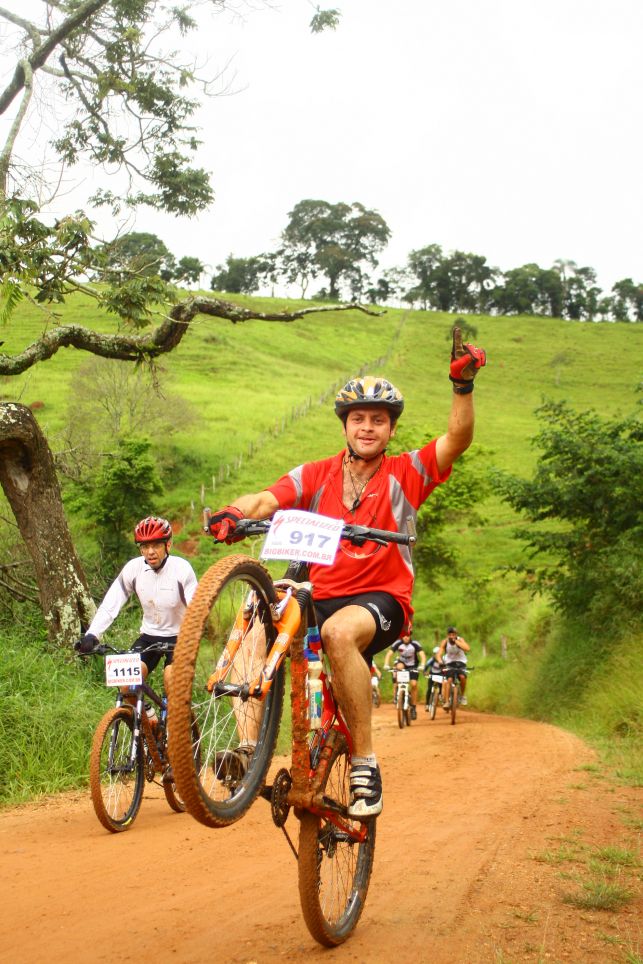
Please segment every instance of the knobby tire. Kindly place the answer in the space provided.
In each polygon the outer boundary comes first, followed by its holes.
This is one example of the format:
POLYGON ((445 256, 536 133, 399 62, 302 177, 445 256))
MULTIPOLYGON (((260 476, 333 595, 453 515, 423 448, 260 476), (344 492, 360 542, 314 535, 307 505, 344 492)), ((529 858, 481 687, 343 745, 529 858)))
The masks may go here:
MULTIPOLYGON (((177 787, 174 776, 172 780, 163 779, 162 784, 166 799, 171 809, 178 813, 182 813, 186 811, 186 806, 177 787)), ((196 765, 198 766, 199 731, 195 720, 193 720, 192 729, 193 750, 196 765)), ((167 743, 167 736, 166 738, 165 755, 168 756, 167 743)))
POLYGON ((275 747, 283 704, 285 677, 284 665, 277 671, 268 694, 263 701, 207 691, 206 682, 214 671, 229 640, 236 635, 243 638, 226 681, 242 686, 257 678, 276 634, 270 608, 278 600, 270 575, 261 564, 247 556, 233 554, 210 567, 202 578, 182 621, 173 659, 173 674, 168 703, 169 753, 177 789, 187 809, 194 818, 209 827, 224 827, 240 820, 262 790, 275 747), (194 720, 198 729, 198 747, 194 746, 192 733, 194 720), (253 746, 255 750, 248 753, 238 752, 239 746, 253 746), (244 615, 242 632, 238 629, 242 611, 244 615))
POLYGON ((451 725, 455 725, 458 702, 458 697, 459 689, 455 682, 456 681, 452 681, 451 688, 450 721, 451 725))
MULTIPOLYGON (((364 907, 374 859, 376 824, 374 819, 368 821, 368 835, 362 843, 351 842, 330 822, 304 809, 300 818, 298 873, 300 899, 304 919, 312 937, 324 946, 332 947, 343 943, 354 931, 364 907)), ((332 756, 323 790, 324 794, 344 807, 348 806, 350 794, 349 784, 350 758, 344 738, 340 737, 332 756)), ((359 823, 346 819, 354 826, 359 827, 359 823)))
POLYGON ((397 714, 398 724, 401 729, 403 729, 405 722, 404 699, 404 692, 398 688, 397 701, 397 714))
POLYGON ((430 710, 430 719, 433 720, 435 719, 438 704, 439 696, 439 692, 437 684, 434 683, 431 695, 430 710))
POLYGON ((110 709, 99 722, 93 738, 90 759, 90 786, 92 802, 97 816, 102 825, 113 834, 130 829, 139 810, 142 800, 145 778, 142 740, 138 741, 133 768, 129 769, 134 737, 133 712, 132 707, 123 706, 110 709))

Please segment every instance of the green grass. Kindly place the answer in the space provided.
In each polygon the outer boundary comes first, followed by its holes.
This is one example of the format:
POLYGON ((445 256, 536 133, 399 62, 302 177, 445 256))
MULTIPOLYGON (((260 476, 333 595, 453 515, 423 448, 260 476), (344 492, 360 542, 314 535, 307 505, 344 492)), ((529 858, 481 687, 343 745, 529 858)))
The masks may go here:
POLYGON ((629 888, 620 884, 616 884, 604 879, 594 879, 583 883, 580 892, 563 894, 563 901, 579 909, 586 910, 617 911, 628 903, 635 897, 635 893, 629 888))
MULTIPOLYGON (((151 430, 166 494, 153 509, 183 524, 175 548, 199 533, 201 504, 223 505, 242 493, 261 489, 300 462, 334 453, 343 445, 340 426, 331 409, 335 387, 363 368, 386 375, 403 390, 407 404, 400 426, 398 445, 413 446, 445 430, 452 396, 447 376, 449 335, 454 315, 391 309, 379 318, 356 312, 332 312, 286 324, 256 321, 236 324, 199 316, 177 350, 160 359, 156 378, 166 401, 160 405, 177 420, 177 432, 151 430)), ((551 721, 575 731, 599 747, 621 779, 635 784, 641 780, 643 661, 634 659, 642 638, 593 638, 553 616, 546 600, 529 598, 506 567, 524 561, 524 548, 513 536, 525 523, 492 492, 479 507, 482 524, 453 523, 448 536, 458 555, 458 567, 435 589, 420 574, 415 589, 415 634, 429 651, 452 622, 472 645, 473 673, 467 694, 472 708, 551 721), (500 658, 503 639, 507 646, 507 660, 500 658)), ((643 326, 594 324, 531 318, 484 317, 471 319, 478 329, 476 341, 488 350, 488 364, 475 387, 476 435, 471 451, 489 472, 493 466, 527 478, 539 455, 529 442, 540 426, 534 411, 545 397, 565 401, 577 409, 596 408, 603 416, 632 413, 638 400, 635 375, 624 375, 623 359, 638 356, 643 326)), ((0 664, 0 683, 11 698, 11 726, 26 729, 21 748, 14 747, 4 765, 16 773, 3 788, 4 799, 15 799, 85 779, 89 724, 79 722, 78 749, 40 751, 27 781, 21 754, 31 752, 33 734, 47 747, 59 713, 68 732, 77 724, 63 714, 79 700, 77 687, 88 675, 63 659, 52 677, 53 683, 41 700, 36 684, 24 690, 14 679, 16 653, 25 645, 36 662, 42 654, 42 639, 24 641, 10 621, 0 664), (20 716, 19 699, 35 710, 20 716)), ((80 388, 93 380, 82 371, 96 362, 81 352, 62 349, 55 357, 18 377, 0 379, 0 398, 43 403, 36 414, 56 454, 65 448, 67 431, 78 419, 80 388)), ((43 314, 23 302, 11 325, 2 330, 3 352, 17 352, 43 332, 43 314)), ((97 318, 91 299, 78 295, 63 308, 63 321, 115 331, 115 321, 97 318)), ((90 518, 71 516, 72 533, 82 557, 98 567, 90 518)), ((216 559, 232 550, 200 537, 193 563, 199 576, 216 559)), ((104 688, 95 681, 83 695, 85 713, 96 723, 105 701, 104 688)), ((230 298, 259 309, 295 308, 308 303, 230 298)), ((109 452, 111 438, 96 438, 97 452, 109 452)), ((0 499, 0 518, 11 514, 0 499)), ((10 541, 14 536, 7 526, 0 533, 10 541)), ((3 706, 0 727, 8 725, 3 706)))

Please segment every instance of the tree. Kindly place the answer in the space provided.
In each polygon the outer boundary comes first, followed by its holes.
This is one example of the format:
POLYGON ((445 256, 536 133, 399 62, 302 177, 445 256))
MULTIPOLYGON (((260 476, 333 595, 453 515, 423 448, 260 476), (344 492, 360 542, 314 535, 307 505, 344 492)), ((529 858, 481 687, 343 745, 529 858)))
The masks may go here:
POLYGON ((643 530, 641 507, 643 500, 643 427, 636 417, 606 419, 591 411, 577 413, 564 403, 547 402, 536 412, 545 424, 533 441, 543 452, 532 480, 526 480, 496 472, 494 483, 504 499, 534 523, 516 535, 526 542, 536 563, 530 573, 538 589, 550 591, 557 606, 568 614, 586 619, 595 627, 604 629, 620 620, 626 625, 640 613, 643 600, 643 530))
POLYGON ((205 270, 205 266, 197 257, 191 256, 185 256, 180 258, 173 272, 173 279, 178 282, 184 281, 196 285, 199 281, 205 270))
POLYGON ((613 315, 616 320, 624 321, 631 320, 632 316, 638 322, 643 321, 643 285, 634 283, 630 277, 616 282, 611 289, 614 295, 613 302, 613 315))
POLYGON ((88 513, 93 523, 97 527, 100 547, 109 564, 115 565, 131 546, 131 531, 138 520, 149 514, 149 507, 155 504, 155 498, 162 493, 163 488, 150 452, 151 444, 147 438, 126 437, 118 440, 114 450, 104 459, 98 472, 94 477, 84 476, 76 483, 72 506, 88 513))
POLYGON ((377 264, 376 254, 388 243, 390 231, 381 215, 357 202, 350 205, 343 203, 333 204, 320 200, 301 200, 289 213, 289 222, 282 234, 282 244, 278 254, 288 279, 305 279, 306 286, 311 277, 325 276, 329 283, 328 297, 332 300, 339 300, 341 283, 346 282, 355 290, 360 290, 362 281, 362 266, 367 264, 373 267, 377 264))
POLYGON ((555 269, 543 269, 534 263, 530 263, 503 273, 503 283, 497 287, 494 293, 495 305, 502 314, 523 314, 561 316, 563 304, 563 288, 560 276, 555 269))
POLYGON ((31 411, 24 405, 5 403, 0 406, 0 482, 13 513, 30 556, 39 590, 39 600, 45 619, 50 640, 70 643, 78 633, 79 624, 89 624, 95 608, 83 570, 73 545, 63 510, 53 457, 48 444, 31 411))
POLYGON ((211 289, 229 293, 237 293, 250 294, 258 290, 260 283, 261 261, 259 257, 237 258, 231 254, 227 257, 225 265, 218 265, 211 280, 211 289))
MULTIPOLYGON (((0 91, 0 114, 10 118, 6 139, 0 146, 0 322, 7 322, 22 298, 34 298, 41 306, 61 304, 69 294, 83 289, 106 315, 117 319, 117 331, 93 331, 77 324, 63 325, 52 309, 44 320, 44 336, 11 356, 0 353, 0 375, 16 375, 68 345, 107 358, 148 363, 177 346, 198 311, 235 322, 259 316, 217 299, 176 302, 176 292, 168 285, 174 267, 171 260, 159 273, 145 274, 135 262, 111 267, 104 258, 104 239, 95 239, 93 219, 82 209, 54 219, 46 209, 64 172, 83 160, 110 176, 112 187, 98 189, 88 203, 108 207, 116 218, 142 205, 186 217, 205 209, 214 197, 208 172, 194 163, 199 143, 192 120, 202 94, 209 93, 210 79, 199 76, 189 56, 165 47, 166 37, 174 44, 198 26, 192 11, 221 11, 225 0, 208 0, 201 4, 167 6, 160 0, 51 0, 35 6, 34 20, 0 6, 0 23, 15 39, 15 65, 10 79, 0 91), (34 108, 53 101, 57 105, 58 135, 46 157, 30 163, 20 157, 20 138, 34 108), (52 174, 52 154, 61 166, 52 174), (155 330, 139 333, 161 318, 155 330)), ((0 449, 8 454, 0 478, 34 562, 43 610, 53 642, 70 642, 91 602, 85 597, 84 575, 73 550, 60 498, 52 456, 28 408, 0 404, 0 449), (46 568, 40 564, 46 539, 50 544, 46 568), (23 489, 38 512, 26 511, 23 489)), ((318 9, 311 28, 316 32, 337 25, 338 12, 318 9)), ((274 313, 271 320, 292 321, 302 313, 274 313)))
POLYGON ((167 281, 173 276, 175 259, 163 241, 154 234, 147 232, 129 232, 98 248, 97 255, 103 254, 105 266, 116 271, 123 271, 125 277, 132 272, 145 276, 163 276, 163 270, 167 271, 167 281))
POLYGON ((420 301, 424 309, 428 307, 444 311, 485 311, 492 303, 491 291, 499 271, 486 263, 486 257, 456 250, 445 256, 440 245, 433 244, 411 252, 408 259, 408 272, 415 282, 405 295, 405 300, 413 303, 420 301))

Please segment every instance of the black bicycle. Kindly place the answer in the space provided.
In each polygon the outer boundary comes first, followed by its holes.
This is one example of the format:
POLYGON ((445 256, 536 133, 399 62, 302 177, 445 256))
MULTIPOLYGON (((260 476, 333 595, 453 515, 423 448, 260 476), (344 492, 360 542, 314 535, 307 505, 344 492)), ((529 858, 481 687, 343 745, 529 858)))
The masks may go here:
POLYGON ((427 678, 427 685, 425 707, 429 714, 431 720, 435 719, 437 708, 441 699, 442 685, 444 681, 444 675, 433 670, 425 674, 427 678))
MULTIPOLYGON (((167 697, 159 694, 142 678, 139 662, 138 669, 130 669, 132 682, 125 693, 118 689, 115 707, 105 712, 94 734, 90 758, 90 785, 92 802, 98 819, 107 830, 114 833, 125 831, 131 827, 140 809, 145 782, 160 782, 155 779, 158 775, 169 806, 176 812, 185 812, 185 806, 175 784, 167 750, 167 697), (150 710, 153 705, 159 712, 149 716, 146 702, 150 710)), ((90 655, 141 655, 131 650, 118 650, 106 644, 99 644, 90 655)), ((163 653, 169 652, 173 644, 163 642, 150 645, 147 650, 163 653)), ((128 682, 127 670, 123 669, 123 686, 128 682)), ((195 729, 195 753, 198 742, 195 729)))
POLYGON ((451 726, 456 722, 457 709, 460 703, 461 697, 461 688, 460 675, 466 676, 472 671, 473 667, 467 667, 462 663, 455 664, 445 664, 443 672, 447 685, 447 696, 444 704, 449 710, 451 726))

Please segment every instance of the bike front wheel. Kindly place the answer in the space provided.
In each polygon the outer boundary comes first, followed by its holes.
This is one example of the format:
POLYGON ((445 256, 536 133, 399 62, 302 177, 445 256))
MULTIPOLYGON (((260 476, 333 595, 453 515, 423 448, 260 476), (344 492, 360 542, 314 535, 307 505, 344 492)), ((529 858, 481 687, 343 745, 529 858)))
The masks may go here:
POLYGON ((271 608, 278 599, 268 570, 250 557, 235 555, 220 560, 205 573, 184 616, 174 654, 172 683, 168 703, 169 754, 178 793, 192 816, 209 827, 225 827, 241 819, 261 791, 273 755, 282 711, 285 679, 284 664, 276 672, 269 692, 262 701, 249 695, 250 686, 259 676, 276 633, 271 608), (211 683, 215 672, 220 682, 211 683), (194 726, 199 736, 194 744, 194 726))
MULTIPOLYGON (((178 813, 183 813, 187 809, 176 783, 171 766, 168 766, 163 774, 162 783, 166 799, 171 809, 178 813)), ((198 727, 195 720, 193 720, 192 729, 192 741, 194 758, 196 767, 198 770, 199 762, 198 756, 199 750, 199 734, 198 727)), ((165 743, 165 747, 166 751, 165 755, 167 760, 167 737, 165 743)))
POLYGON ((397 703, 397 718, 399 727, 403 728, 405 724, 404 698, 404 694, 398 690, 397 703))
POLYGON ((439 690, 438 686, 434 685, 431 696, 429 711, 430 719, 433 720, 435 719, 437 708, 439 696, 439 690))
POLYGON ((352 828, 367 827, 367 834, 362 842, 354 841, 347 832, 330 820, 307 811, 302 811, 299 838, 298 875, 300 899, 305 922, 313 938, 323 945, 331 947, 343 943, 354 931, 364 907, 374 859, 376 820, 369 820, 367 824, 351 821, 347 814, 350 795, 349 779, 350 769, 350 756, 343 738, 332 754, 326 781, 322 788, 325 798, 335 804, 344 824, 352 828))
POLYGON ((455 725, 458 702, 459 692, 459 688, 452 682, 451 691, 450 720, 451 725, 455 725))
POLYGON ((122 706, 108 711, 101 720, 94 734, 90 759, 90 785, 92 802, 98 819, 107 830, 114 833, 125 831, 130 828, 140 808, 143 792, 145 775, 142 742, 134 736, 134 712, 130 707, 122 706))

